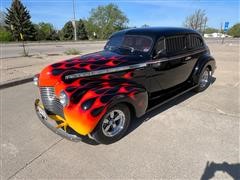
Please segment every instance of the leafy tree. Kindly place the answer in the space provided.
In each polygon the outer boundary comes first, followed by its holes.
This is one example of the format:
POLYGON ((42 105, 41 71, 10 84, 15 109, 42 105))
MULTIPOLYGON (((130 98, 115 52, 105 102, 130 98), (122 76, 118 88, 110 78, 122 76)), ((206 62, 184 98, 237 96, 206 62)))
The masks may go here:
POLYGON ((208 19, 206 15, 205 10, 197 9, 199 10, 197 10, 191 15, 187 17, 186 18, 184 24, 185 27, 193 29, 198 31, 202 33, 204 30, 208 19))
POLYGON ((72 40, 74 36, 74 31, 73 26, 71 21, 68 21, 64 26, 61 31, 60 35, 60 39, 63 40, 72 40))
POLYGON ((116 31, 122 30, 122 29, 126 28, 126 26, 129 20, 128 19, 124 14, 118 7, 117 5, 111 3, 105 6, 98 6, 98 7, 91 10, 90 15, 87 22, 86 23, 88 33, 90 37, 93 37, 95 33, 99 39, 105 39, 109 37, 110 35, 116 31))
MULTIPOLYGON (((73 40, 74 38, 74 29, 71 21, 68 21, 64 26, 61 31, 60 36, 61 40, 73 40)), ((88 39, 87 33, 85 28, 85 24, 83 20, 80 19, 79 21, 76 21, 77 34, 77 39, 84 40, 88 39)))
POLYGON ((21 40, 23 36, 24 40, 34 40, 35 38, 35 30, 33 25, 30 19, 31 19, 29 12, 26 7, 22 4, 20 0, 13 0, 12 3, 11 7, 8 9, 7 7, 7 12, 5 22, 7 26, 7 28, 12 34, 15 40, 21 40))
POLYGON ((88 39, 87 32, 86 30, 84 21, 81 19, 77 22, 77 35, 78 39, 83 40, 84 40, 88 39))
POLYGON ((10 32, 5 29, 4 27, 0 27, 0 42, 7 41, 11 41, 12 40, 12 36, 10 32))
POLYGON ((3 26, 7 25, 5 23, 5 15, 3 11, 0 11, 0 42, 9 41, 10 41, 12 40, 12 36, 10 32, 3 26))
POLYGON ((236 24, 229 29, 227 33, 229 35, 235 37, 240 37, 240 23, 238 23, 236 24))
POLYGON ((54 28, 52 24, 48 23, 40 22, 42 23, 40 23, 37 25, 35 25, 35 28, 37 32, 36 39, 39 40, 58 40, 59 38, 57 32, 54 28))
POLYGON ((209 27, 205 29, 204 33, 209 34, 219 32, 219 30, 215 28, 211 28, 209 27))

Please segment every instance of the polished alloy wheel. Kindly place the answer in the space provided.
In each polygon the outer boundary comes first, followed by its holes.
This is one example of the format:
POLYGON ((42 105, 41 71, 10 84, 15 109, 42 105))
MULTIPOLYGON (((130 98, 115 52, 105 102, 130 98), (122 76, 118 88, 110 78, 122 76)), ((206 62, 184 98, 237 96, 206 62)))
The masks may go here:
POLYGON ((206 87, 209 81, 209 71, 207 70, 205 70, 201 77, 200 82, 200 87, 202 88, 206 87))
POLYGON ((118 134, 123 128, 125 123, 125 118, 126 120, 125 114, 120 110, 113 110, 107 114, 104 119, 102 125, 102 130, 105 136, 112 137, 118 134))

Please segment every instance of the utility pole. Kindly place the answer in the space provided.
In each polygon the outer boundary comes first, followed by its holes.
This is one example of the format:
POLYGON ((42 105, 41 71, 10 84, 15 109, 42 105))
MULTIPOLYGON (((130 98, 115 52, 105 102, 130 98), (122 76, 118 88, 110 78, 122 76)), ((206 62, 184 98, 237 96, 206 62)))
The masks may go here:
POLYGON ((73 0, 73 21, 72 22, 74 30, 74 40, 77 41, 77 33, 76 26, 75 13, 75 0, 73 0))
MULTIPOLYGON (((222 37, 221 36, 223 23, 221 21, 220 26, 219 33, 220 39, 220 41, 222 37)), ((223 44, 223 41, 222 42, 223 44)))
POLYGON ((204 23, 203 32, 202 33, 204 37, 206 26, 207 20, 207 16, 205 19, 204 17, 204 23))

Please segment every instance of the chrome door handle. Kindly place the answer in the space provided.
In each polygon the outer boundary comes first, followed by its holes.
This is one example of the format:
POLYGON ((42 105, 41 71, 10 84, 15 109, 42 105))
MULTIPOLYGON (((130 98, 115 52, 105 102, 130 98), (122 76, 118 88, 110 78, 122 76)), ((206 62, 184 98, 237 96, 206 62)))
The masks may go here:
POLYGON ((189 56, 185 58, 185 61, 187 61, 191 59, 193 57, 189 56))

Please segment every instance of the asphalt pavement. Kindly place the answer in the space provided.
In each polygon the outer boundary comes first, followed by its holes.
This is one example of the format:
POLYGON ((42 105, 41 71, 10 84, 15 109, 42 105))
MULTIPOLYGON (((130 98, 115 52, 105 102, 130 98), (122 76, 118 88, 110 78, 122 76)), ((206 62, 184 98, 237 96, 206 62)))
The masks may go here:
MULTIPOLYGON (((62 54, 66 51, 70 49, 75 49, 81 52, 86 51, 90 50, 88 49, 94 50, 98 50, 100 47, 102 50, 103 44, 107 41, 79 41, 77 42, 49 42, 35 43, 37 42, 30 43, 26 43, 25 47, 29 55, 46 54, 54 55, 57 54, 62 54)), ((0 50, 1 52, 0 59, 23 56, 23 48, 21 43, 10 43, 6 44, 0 44, 0 50)))
POLYGON ((38 96, 38 90, 32 83, 28 83, 0 90, 1 108, 0 130, 1 144, 1 179, 91 179, 95 178, 102 179, 128 179, 132 178, 153 179, 208 179, 212 178, 219 179, 231 179, 236 178, 240 171, 239 142, 240 113, 239 98, 239 47, 225 45, 212 48, 213 55, 217 61, 217 69, 211 86, 204 92, 197 94, 190 92, 147 114, 143 117, 133 121, 128 135, 119 141, 111 145, 98 145, 91 142, 73 142, 63 139, 46 128, 38 119, 34 111, 34 101, 38 96))

